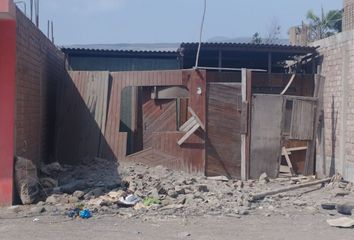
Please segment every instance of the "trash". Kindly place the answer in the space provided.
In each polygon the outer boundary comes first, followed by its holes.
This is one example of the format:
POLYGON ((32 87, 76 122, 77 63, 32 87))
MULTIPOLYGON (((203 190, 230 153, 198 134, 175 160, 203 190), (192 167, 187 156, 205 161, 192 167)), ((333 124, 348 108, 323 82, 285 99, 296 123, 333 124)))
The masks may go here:
POLYGON ((332 219, 327 220, 327 222, 330 226, 344 228, 352 228, 354 225, 354 219, 346 217, 340 217, 342 218, 332 219))
POLYGON ((40 193, 38 183, 39 181, 37 175, 37 170, 35 165, 30 160, 20 157, 16 157, 15 170, 15 180, 19 195, 21 200, 23 204, 30 204, 34 203, 37 199, 40 193))
POLYGON ((336 204, 334 203, 322 203, 321 206, 323 209, 328 210, 334 210, 336 208, 336 204))
POLYGON ((337 212, 341 214, 347 215, 351 215, 351 213, 354 208, 354 202, 344 202, 346 203, 337 204, 337 212))
POLYGON ((151 197, 146 197, 143 201, 143 203, 144 205, 149 207, 149 206, 153 205, 157 205, 161 204, 161 201, 158 199, 151 197))
POLYGON ((69 216, 67 217, 74 218, 75 218, 79 216, 81 209, 80 208, 76 208, 74 209, 69 211, 67 215, 69 216))
POLYGON ((122 197, 120 198, 118 203, 121 205, 129 207, 133 206, 142 200, 138 197, 132 194, 129 195, 125 197, 126 198, 122 197))
POLYGON ((92 216, 91 212, 87 209, 83 209, 85 210, 81 210, 79 213, 79 216, 83 219, 87 219, 92 217, 92 216))
POLYGON ((33 222, 38 222, 39 220, 39 218, 35 218, 34 217, 33 222))

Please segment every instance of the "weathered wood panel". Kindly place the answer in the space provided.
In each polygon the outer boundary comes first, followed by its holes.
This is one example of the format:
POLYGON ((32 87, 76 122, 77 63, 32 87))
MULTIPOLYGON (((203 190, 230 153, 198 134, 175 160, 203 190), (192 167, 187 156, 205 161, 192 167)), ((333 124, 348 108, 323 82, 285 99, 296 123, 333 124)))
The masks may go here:
POLYGON ((176 131, 177 127, 176 118, 176 100, 149 100, 143 104, 143 150, 152 146, 152 136, 154 132, 172 131, 176 131))
POLYGON ((241 83, 209 83, 207 87, 207 133, 206 156, 206 174, 212 176, 219 175, 223 175, 236 178, 240 178, 241 164, 241 112, 242 108, 241 89, 241 83))
MULTIPOLYGON (((176 86, 185 85, 183 79, 183 71, 179 70, 175 70, 171 71, 150 71, 128 72, 111 72, 112 82, 112 87, 109 104, 108 111, 107 125, 105 135, 106 140, 112 151, 105 151, 104 157, 111 159, 117 159, 120 149, 124 147, 126 143, 121 142, 119 138, 120 120, 121 97, 122 91, 125 87, 134 86, 176 86), (113 155, 108 153, 113 152, 113 155)), ((188 83, 189 81, 185 82, 188 83)))
MULTIPOLYGON (((292 75, 290 74, 273 73, 271 74, 266 73, 262 73, 252 72, 252 93, 280 94, 285 87, 288 83, 292 75)), ((310 74, 297 74, 292 84, 286 94, 291 95, 305 96, 312 97, 314 90, 314 75, 310 74)), ((207 72, 207 76, 208 82, 241 82, 241 72, 207 72)))
POLYGON ((107 112, 107 97, 109 78, 109 72, 70 72, 70 77, 64 79, 60 84, 57 120, 56 147, 55 154, 56 160, 65 163, 77 163, 81 161, 90 160, 94 157, 98 156, 100 145, 104 144, 105 120, 107 112))
POLYGON ((293 105, 292 118, 290 132, 290 139, 305 140, 312 140, 314 132, 313 131, 315 114, 315 110, 316 102, 312 101, 300 100, 293 100, 293 105))
POLYGON ((252 111, 251 128, 250 175, 251 178, 258 178, 264 172, 268 174, 268 176, 273 178, 277 177, 279 168, 279 162, 281 150, 281 138, 283 101, 283 96, 277 95, 266 95, 254 94, 252 101, 252 111))

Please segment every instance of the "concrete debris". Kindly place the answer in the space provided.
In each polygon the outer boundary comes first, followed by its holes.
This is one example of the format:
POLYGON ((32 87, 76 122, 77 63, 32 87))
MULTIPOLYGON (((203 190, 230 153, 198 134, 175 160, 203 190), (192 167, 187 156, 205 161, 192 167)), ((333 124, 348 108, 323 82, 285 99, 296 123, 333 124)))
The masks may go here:
POLYGON ((337 204, 336 208, 338 213, 346 215, 351 215, 352 213, 353 208, 354 210, 354 201, 350 201, 352 202, 348 202, 337 204))
MULTIPOLYGON (((115 214, 125 218, 138 217, 148 218, 176 216, 186 217, 191 216, 229 216, 241 218, 249 214, 258 214, 262 216, 291 216, 293 211, 301 211, 305 214, 318 214, 324 211, 328 214, 337 215, 336 206, 342 202, 350 202, 354 195, 350 184, 342 181, 337 181, 328 183, 329 179, 319 181, 307 177, 270 179, 263 173, 259 180, 253 180, 243 181, 218 177, 214 178, 208 178, 171 170, 160 166, 150 167, 140 164, 122 164, 118 166, 116 162, 109 161, 102 159, 96 159, 90 162, 77 166, 64 165, 60 168, 64 171, 58 171, 52 176, 42 176, 42 182, 48 182, 46 193, 50 195, 36 205, 20 206, 9 212, 12 214, 24 216, 63 215, 68 216, 68 212, 74 209, 87 209, 96 217, 102 214, 115 214), (336 196, 335 192, 343 192, 341 197, 336 196), (296 180, 296 184, 292 185, 290 180, 296 180), (325 188, 321 188, 321 184, 326 184, 325 188), (49 182, 56 183, 51 185, 49 182)), ((354 208, 347 208, 339 212, 348 214, 354 208)))
POLYGON ((268 175, 266 173, 262 173, 259 178, 259 182, 264 184, 269 183, 270 180, 269 179, 268 175))
POLYGON ((332 219, 327 220, 327 222, 330 226, 334 227, 345 228, 350 228, 354 227, 354 219, 346 217, 340 217, 342 218, 332 219))
POLYGON ((18 192, 21 200, 23 204, 31 204, 38 200, 40 194, 39 185, 39 180, 37 176, 37 170, 35 165, 30 160, 20 157, 16 157, 15 168, 15 181, 18 192))

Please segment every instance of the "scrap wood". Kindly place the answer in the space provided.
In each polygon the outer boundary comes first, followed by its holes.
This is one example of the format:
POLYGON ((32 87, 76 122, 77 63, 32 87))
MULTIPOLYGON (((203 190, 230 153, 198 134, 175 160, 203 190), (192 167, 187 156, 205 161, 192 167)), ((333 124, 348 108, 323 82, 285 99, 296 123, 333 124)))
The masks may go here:
POLYGON ((307 187, 319 184, 326 183, 331 181, 331 178, 326 178, 326 179, 300 184, 293 186, 282 188, 274 190, 268 191, 261 193, 253 195, 252 199, 253 201, 260 200, 266 197, 267 196, 273 195, 285 192, 307 187))

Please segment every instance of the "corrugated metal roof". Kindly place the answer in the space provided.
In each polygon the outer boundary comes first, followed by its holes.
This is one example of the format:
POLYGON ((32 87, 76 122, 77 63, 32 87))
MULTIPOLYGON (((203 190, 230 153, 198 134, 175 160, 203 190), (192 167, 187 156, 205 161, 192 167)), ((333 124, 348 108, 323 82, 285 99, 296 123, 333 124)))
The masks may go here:
POLYGON ((139 43, 137 44, 99 44, 77 45, 73 45, 63 46, 60 48, 64 51, 68 51, 72 50, 79 51, 94 51, 117 52, 132 52, 155 53, 176 53, 180 47, 180 43, 139 43))
MULTIPOLYGON (((184 49, 188 48, 192 49, 192 50, 198 46, 198 42, 185 42, 181 43, 152 43, 144 44, 146 43, 128 44, 101 44, 79 45, 74 45, 62 46, 61 49, 65 52, 73 51, 78 52, 96 52, 111 53, 115 52, 128 53, 172 53, 178 53, 181 48, 184 49)), ((248 43, 226 42, 202 42, 202 48, 228 48, 231 50, 261 50, 276 51, 307 53, 312 53, 316 52, 317 47, 307 46, 298 46, 279 44, 260 44, 248 43)))
MULTIPOLYGON (((285 50, 289 50, 315 52, 317 48, 318 47, 304 46, 297 46, 281 44, 265 44, 245 43, 225 42, 203 42, 201 47, 213 47, 217 48, 222 47, 239 48, 243 48, 248 49, 246 48, 259 49, 270 49, 285 50)), ((190 47, 193 48, 198 46, 198 42, 184 42, 180 44, 182 48, 190 47)))

